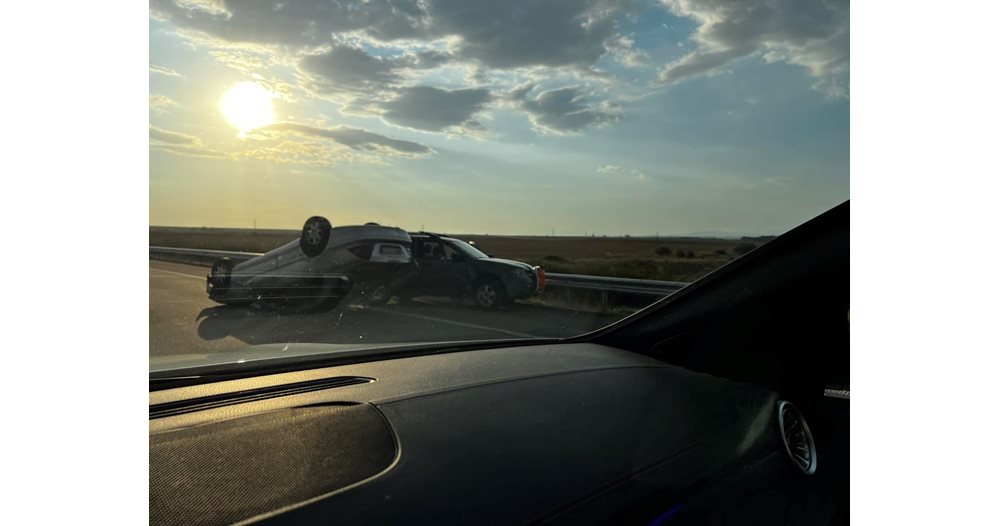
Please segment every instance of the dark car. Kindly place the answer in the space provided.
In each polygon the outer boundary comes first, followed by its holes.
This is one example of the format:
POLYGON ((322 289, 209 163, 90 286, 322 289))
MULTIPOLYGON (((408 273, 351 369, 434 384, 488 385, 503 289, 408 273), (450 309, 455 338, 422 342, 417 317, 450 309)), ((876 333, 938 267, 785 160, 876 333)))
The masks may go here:
POLYGON ((494 309, 511 305, 515 299, 528 298, 542 291, 545 286, 545 273, 542 268, 521 262, 491 257, 466 241, 436 234, 420 232, 409 234, 412 241, 412 254, 418 265, 418 271, 400 282, 393 292, 403 300, 419 296, 445 296, 457 298, 470 298, 480 307, 494 309))

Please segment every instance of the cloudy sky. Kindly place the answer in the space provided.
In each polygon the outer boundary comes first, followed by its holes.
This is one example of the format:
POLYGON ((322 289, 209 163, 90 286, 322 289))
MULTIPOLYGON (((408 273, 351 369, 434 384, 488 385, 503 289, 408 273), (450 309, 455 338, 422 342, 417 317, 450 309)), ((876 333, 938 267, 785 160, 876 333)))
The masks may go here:
POLYGON ((338 225, 372 221, 408 228, 467 233, 600 234, 780 233, 849 198, 849 3, 845 0, 508 0, 503 2, 463 0, 150 0, 150 223, 156 225, 296 228, 308 215, 322 214, 338 225))

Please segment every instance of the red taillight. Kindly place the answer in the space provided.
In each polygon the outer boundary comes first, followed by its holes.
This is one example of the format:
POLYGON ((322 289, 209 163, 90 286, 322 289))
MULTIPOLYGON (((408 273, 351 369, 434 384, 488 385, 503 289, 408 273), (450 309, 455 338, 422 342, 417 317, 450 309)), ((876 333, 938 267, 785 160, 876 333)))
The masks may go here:
POLYGON ((537 268, 538 284, 538 290, 540 291, 545 289, 546 283, 546 274, 543 268, 539 267, 537 268))

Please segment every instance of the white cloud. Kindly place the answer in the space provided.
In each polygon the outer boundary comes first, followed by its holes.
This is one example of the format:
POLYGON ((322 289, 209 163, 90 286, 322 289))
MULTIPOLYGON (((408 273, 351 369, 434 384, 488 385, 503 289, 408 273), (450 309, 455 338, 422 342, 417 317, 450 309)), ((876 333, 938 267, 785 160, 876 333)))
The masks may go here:
POLYGON ((634 39, 624 36, 619 36, 609 41, 608 48, 610 53, 618 62, 627 67, 636 68, 643 66, 647 63, 649 58, 647 53, 636 47, 634 39))
POLYGON ((158 142, 179 145, 184 145, 201 146, 202 142, 200 138, 179 132, 166 130, 150 125, 149 130, 150 138, 158 142))
POLYGON ((149 106, 153 111, 164 112, 171 107, 176 107, 177 103, 175 101, 164 95, 155 94, 149 96, 149 106))
POLYGON ((847 96, 845 76, 849 67, 849 0, 661 0, 662 4, 677 16, 692 18, 700 24, 692 37, 698 48, 670 64, 661 70, 659 77, 662 82, 675 82, 694 76, 712 74, 733 61, 753 55, 760 55, 768 62, 783 62, 801 66, 818 79, 816 87, 833 96, 847 96))
POLYGON ((650 180, 650 177, 644 172, 640 170, 636 169, 631 169, 629 172, 636 180, 644 182, 650 180))
POLYGON ((618 165, 610 164, 599 165, 596 171, 600 174, 608 175, 612 175, 616 177, 624 177, 642 182, 650 181, 651 179, 644 171, 634 168, 626 169, 618 165))
POLYGON ((151 144, 152 148, 176 155, 195 157, 222 158, 226 157, 225 153, 200 146, 174 145, 160 144, 151 144))
POLYGON ((172 69, 157 65, 151 64, 150 63, 149 68, 150 73, 152 73, 167 76, 178 77, 182 77, 184 76, 172 69))

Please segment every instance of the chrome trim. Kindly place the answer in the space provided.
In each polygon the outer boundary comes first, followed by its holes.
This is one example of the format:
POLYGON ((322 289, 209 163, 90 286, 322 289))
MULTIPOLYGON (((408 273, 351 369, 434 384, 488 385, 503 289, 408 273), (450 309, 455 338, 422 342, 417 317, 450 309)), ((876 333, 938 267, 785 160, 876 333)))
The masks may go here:
POLYGON ((832 398, 846 399, 850 399, 850 391, 845 389, 824 389, 824 396, 832 398))

